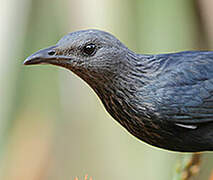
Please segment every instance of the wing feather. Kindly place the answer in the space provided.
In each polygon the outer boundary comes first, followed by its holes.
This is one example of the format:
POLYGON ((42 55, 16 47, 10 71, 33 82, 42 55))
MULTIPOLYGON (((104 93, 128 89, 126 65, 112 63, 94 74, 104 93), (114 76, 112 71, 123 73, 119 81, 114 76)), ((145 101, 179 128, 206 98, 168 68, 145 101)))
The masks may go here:
POLYGON ((164 63, 170 62, 168 66, 165 65, 166 69, 162 69, 157 78, 148 89, 152 89, 149 94, 155 99, 157 110, 156 112, 160 112, 161 117, 167 119, 171 120, 172 119, 175 123, 187 125, 204 123, 213 122, 213 52, 206 51, 202 52, 198 52, 188 52, 180 53, 176 56, 166 55, 164 63))

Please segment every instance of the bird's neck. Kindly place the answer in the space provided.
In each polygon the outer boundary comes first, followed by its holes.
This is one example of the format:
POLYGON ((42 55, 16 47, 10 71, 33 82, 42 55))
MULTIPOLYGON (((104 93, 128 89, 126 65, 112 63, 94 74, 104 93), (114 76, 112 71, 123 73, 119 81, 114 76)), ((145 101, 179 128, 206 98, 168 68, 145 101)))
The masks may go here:
POLYGON ((111 115, 114 119, 115 119, 121 124, 128 129, 130 124, 136 121, 131 118, 136 116, 142 112, 138 112, 134 110, 139 108, 135 107, 139 105, 135 102, 140 102, 141 106, 143 105, 142 101, 142 97, 138 97, 138 92, 145 84, 147 80, 146 76, 141 74, 141 73, 138 74, 133 67, 131 68, 128 67, 122 72, 118 74, 114 74, 113 79, 112 77, 112 73, 107 76, 102 76, 98 77, 101 79, 94 78, 92 82, 90 77, 90 82, 86 81, 92 88, 96 93, 101 100, 104 105, 106 109, 111 115))
POLYGON ((132 134, 142 140, 145 141, 150 144, 154 144, 156 139, 158 139, 158 137, 156 137, 158 129, 157 125, 153 127, 151 119, 150 118, 152 117, 147 114, 148 110, 146 106, 144 106, 143 102, 143 98, 139 96, 138 95, 135 89, 134 88, 136 87, 128 88, 127 89, 128 84, 127 83, 125 87, 119 87, 115 88, 115 86, 104 86, 93 88, 101 100, 105 108, 109 114, 132 134), (151 138, 146 138, 149 137, 151 138))
POLYGON ((151 119, 153 118, 152 113, 152 108, 150 104, 145 102, 146 97, 149 92, 147 92, 146 87, 152 80, 156 76, 157 70, 153 69, 152 56, 137 56, 133 55, 133 58, 130 54, 128 63, 117 71, 112 72, 107 74, 98 74, 96 77, 96 74, 88 76, 88 75, 85 71, 85 75, 81 74, 81 78, 85 80, 89 84, 99 97, 104 105, 105 108, 113 118, 117 121, 123 126, 131 133, 135 136, 153 145, 157 135, 158 128, 157 125, 153 127, 151 119))
POLYGON ((101 72, 96 75, 91 75, 89 78, 88 74, 83 76, 80 76, 89 84, 99 97, 103 103, 105 107, 110 114, 117 114, 114 112, 123 111, 128 111, 129 109, 133 109, 137 106, 136 102, 140 102, 142 107, 143 103, 143 90, 145 86, 149 83, 150 79, 149 76, 151 75, 146 70, 145 66, 146 62, 146 58, 151 56, 138 55, 129 53, 125 64, 121 64, 117 71, 110 72, 101 74, 101 72))

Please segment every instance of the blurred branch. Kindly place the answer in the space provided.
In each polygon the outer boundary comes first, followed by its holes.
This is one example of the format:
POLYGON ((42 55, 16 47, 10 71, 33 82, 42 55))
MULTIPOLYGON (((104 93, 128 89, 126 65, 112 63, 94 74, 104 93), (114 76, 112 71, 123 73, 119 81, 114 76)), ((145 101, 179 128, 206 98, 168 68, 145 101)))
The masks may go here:
POLYGON ((212 0, 196 0, 198 1, 194 1, 199 19, 199 27, 201 31, 201 36, 203 36, 204 43, 204 47, 209 48, 209 46, 212 47, 213 41, 213 25, 212 18, 213 14, 212 10, 213 2, 212 0))
POLYGON ((212 171, 211 175, 209 179, 209 180, 213 180, 213 171, 212 171))
POLYGON ((198 174, 200 170, 201 160, 202 154, 200 153, 194 153, 191 155, 184 155, 184 156, 181 163, 179 164, 175 174, 173 180, 189 180, 193 177, 194 177, 198 174))

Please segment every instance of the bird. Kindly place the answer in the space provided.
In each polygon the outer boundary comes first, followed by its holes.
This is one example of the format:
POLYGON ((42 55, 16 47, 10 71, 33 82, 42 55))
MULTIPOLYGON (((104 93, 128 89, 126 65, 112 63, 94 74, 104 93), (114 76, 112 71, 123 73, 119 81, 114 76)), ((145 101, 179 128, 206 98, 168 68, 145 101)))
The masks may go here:
POLYGON ((47 64, 59 66, 68 69, 85 81, 94 91, 100 99, 108 113, 122 126, 131 134, 145 143, 158 148, 171 151, 182 152, 192 152, 213 151, 213 51, 187 51, 157 54, 142 54, 136 53, 128 48, 123 43, 110 33, 101 30, 93 29, 88 29, 69 33, 63 37, 54 45, 36 52, 30 56, 24 61, 23 65, 30 65, 47 64))

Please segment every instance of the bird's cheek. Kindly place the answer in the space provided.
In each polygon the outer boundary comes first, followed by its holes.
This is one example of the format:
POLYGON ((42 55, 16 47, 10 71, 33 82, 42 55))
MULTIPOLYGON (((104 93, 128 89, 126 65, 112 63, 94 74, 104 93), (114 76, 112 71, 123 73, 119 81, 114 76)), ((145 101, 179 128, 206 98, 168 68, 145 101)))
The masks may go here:
POLYGON ((76 59, 72 59, 69 63, 69 69, 74 72, 81 71, 85 69, 86 69, 85 63, 83 61, 76 59))

